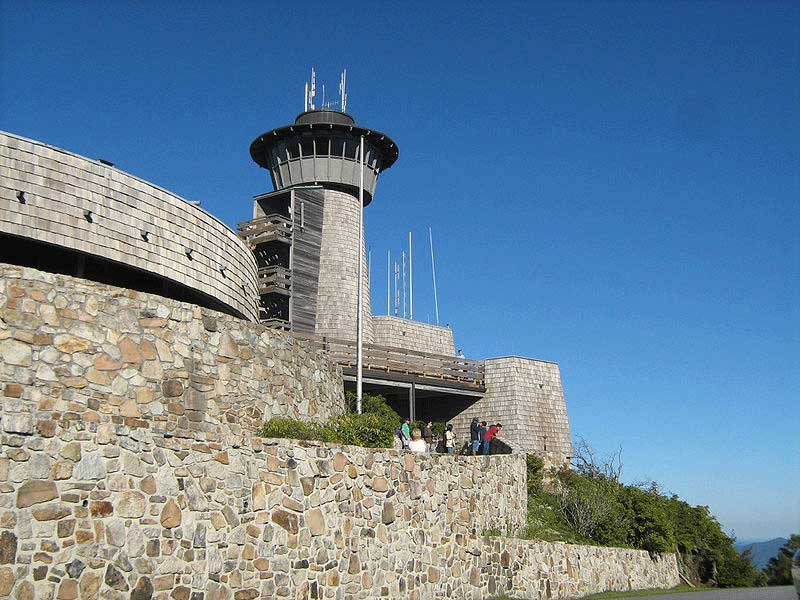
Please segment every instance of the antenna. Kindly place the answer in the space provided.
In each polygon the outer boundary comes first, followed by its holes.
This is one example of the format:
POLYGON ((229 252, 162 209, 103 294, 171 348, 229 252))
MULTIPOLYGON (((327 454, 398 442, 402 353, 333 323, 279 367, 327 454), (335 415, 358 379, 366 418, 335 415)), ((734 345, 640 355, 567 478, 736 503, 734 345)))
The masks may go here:
POLYGON ((394 263, 394 286, 395 290, 394 305, 394 316, 397 317, 399 308, 399 289, 398 285, 399 281, 399 266, 396 260, 394 263))
POLYGON ((402 261, 402 296, 403 316, 404 320, 406 317, 406 259, 406 255, 405 251, 401 251, 402 261))
POLYGON ((435 264, 432 233, 432 229, 433 228, 429 227, 430 244, 431 256, 432 270, 434 291, 435 309, 436 321, 437 327, 439 324, 439 315, 438 300, 436 280, 435 264))
POLYGON ((305 111, 311 110, 315 110, 314 100, 316 93, 316 77, 315 70, 312 66, 311 74, 311 78, 310 85, 307 81, 305 89, 305 111))
POLYGON ((391 316, 391 252, 389 249, 387 252, 387 316, 391 316))
POLYGON ((340 96, 340 104, 342 112, 346 112, 347 95, 346 92, 346 74, 347 72, 345 68, 341 76, 339 88, 340 96))
POLYGON ((409 260, 409 316, 410 320, 413 320, 413 274, 412 251, 412 234, 409 230, 409 248, 408 252, 409 260))

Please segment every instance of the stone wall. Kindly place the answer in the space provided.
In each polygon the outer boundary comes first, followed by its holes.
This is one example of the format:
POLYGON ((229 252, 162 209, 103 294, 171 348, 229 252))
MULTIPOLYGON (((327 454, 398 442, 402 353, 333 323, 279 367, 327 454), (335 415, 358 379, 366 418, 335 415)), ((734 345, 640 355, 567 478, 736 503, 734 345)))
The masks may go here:
POLYGON ((67 248, 143 270, 197 291, 251 320, 257 320, 256 263, 251 251, 226 225, 205 211, 170 192, 118 169, 64 150, 8 133, 0 132, 0 232, 11 234, 67 248), (86 211, 91 211, 92 219, 86 219, 86 211))
POLYGON ((541 543, 481 536, 486 528, 518 526, 525 515, 525 465, 522 456, 464 457, 432 456, 283 440, 244 439, 236 447, 166 436, 120 424, 58 420, 35 436, 22 432, 4 413, 0 470, 0 591, 21 598, 196 599, 292 598, 307 599, 337 598, 484 599, 505 592, 527 597, 567 598, 600 590, 671 586, 678 582, 674 556, 651 561, 646 552, 541 543))
POLYGON ((543 456, 548 464, 559 466, 572 454, 569 425, 559 368, 557 363, 513 356, 485 360, 486 394, 452 420, 459 439, 469 439, 469 426, 473 416, 491 423, 500 422, 503 426, 501 439, 511 445, 515 452, 535 452, 543 456))
POLYGON ((264 419, 279 415, 322 422, 344 410, 342 374, 325 354, 281 332, 191 305, 156 296, 27 268, 0 264, 0 386, 5 386, 4 413, 20 433, 51 427, 51 420, 120 424, 132 428, 147 428, 206 441, 255 430, 264 419))
POLYGON ((448 327, 438 326, 391 316, 372 316, 375 344, 384 346, 407 349, 427 353, 454 356, 455 350, 452 330, 448 327))
POLYGON ((373 328, 371 316, 369 278, 367 270, 365 245, 361 249, 359 257, 358 244, 359 205, 357 197, 342 191, 325 189, 319 271, 318 294, 316 308, 316 334, 348 340, 356 340, 358 260, 362 261, 364 343, 373 343, 373 328))

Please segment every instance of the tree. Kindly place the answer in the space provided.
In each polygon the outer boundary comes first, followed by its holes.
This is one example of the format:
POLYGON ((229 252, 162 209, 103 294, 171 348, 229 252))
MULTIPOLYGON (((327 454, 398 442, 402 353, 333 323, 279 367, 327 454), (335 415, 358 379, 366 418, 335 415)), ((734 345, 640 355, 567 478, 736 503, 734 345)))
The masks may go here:
POLYGON ((793 555, 800 547, 800 534, 791 534, 789 540, 780 550, 777 556, 770 559, 764 571, 766 575, 768 585, 790 585, 792 582, 792 576, 791 572, 793 555))

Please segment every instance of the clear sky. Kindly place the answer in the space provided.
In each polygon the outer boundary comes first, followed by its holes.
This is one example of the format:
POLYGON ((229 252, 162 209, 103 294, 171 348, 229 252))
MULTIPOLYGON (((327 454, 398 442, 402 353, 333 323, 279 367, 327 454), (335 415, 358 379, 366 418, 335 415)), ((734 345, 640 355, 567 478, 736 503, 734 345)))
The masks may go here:
POLYGON ((290 122, 303 109, 303 85, 312 66, 333 91, 342 68, 348 68, 349 110, 360 124, 386 132, 399 143, 400 159, 381 179, 375 201, 366 210, 367 241, 373 252, 373 310, 385 313, 386 251, 400 252, 410 229, 415 237, 415 318, 433 319, 433 295, 426 246, 427 226, 434 228, 441 321, 453 325, 457 345, 473 358, 517 354, 559 362, 573 431, 604 452, 623 447, 626 480, 655 479, 693 504, 705 504, 740 538, 766 538, 800 531, 800 209, 800 5, 794 2, 466 3, 364 2, 197 2, 36 2, 0 0, 0 128, 116 164, 120 168, 194 200, 232 226, 249 216, 252 196, 272 189, 267 174, 251 161, 247 148, 257 134, 290 122))

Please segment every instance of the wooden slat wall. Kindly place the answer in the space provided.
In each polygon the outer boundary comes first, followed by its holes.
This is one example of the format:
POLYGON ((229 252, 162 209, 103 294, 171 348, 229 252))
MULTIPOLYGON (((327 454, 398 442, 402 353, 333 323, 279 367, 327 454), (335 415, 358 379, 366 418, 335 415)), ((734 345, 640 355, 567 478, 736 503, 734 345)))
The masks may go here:
POLYGON ((322 232, 324 193, 323 188, 294 189, 295 196, 293 214, 294 220, 292 250, 292 281, 291 312, 292 330, 313 333, 316 325, 316 313, 318 290, 319 266, 322 232))

